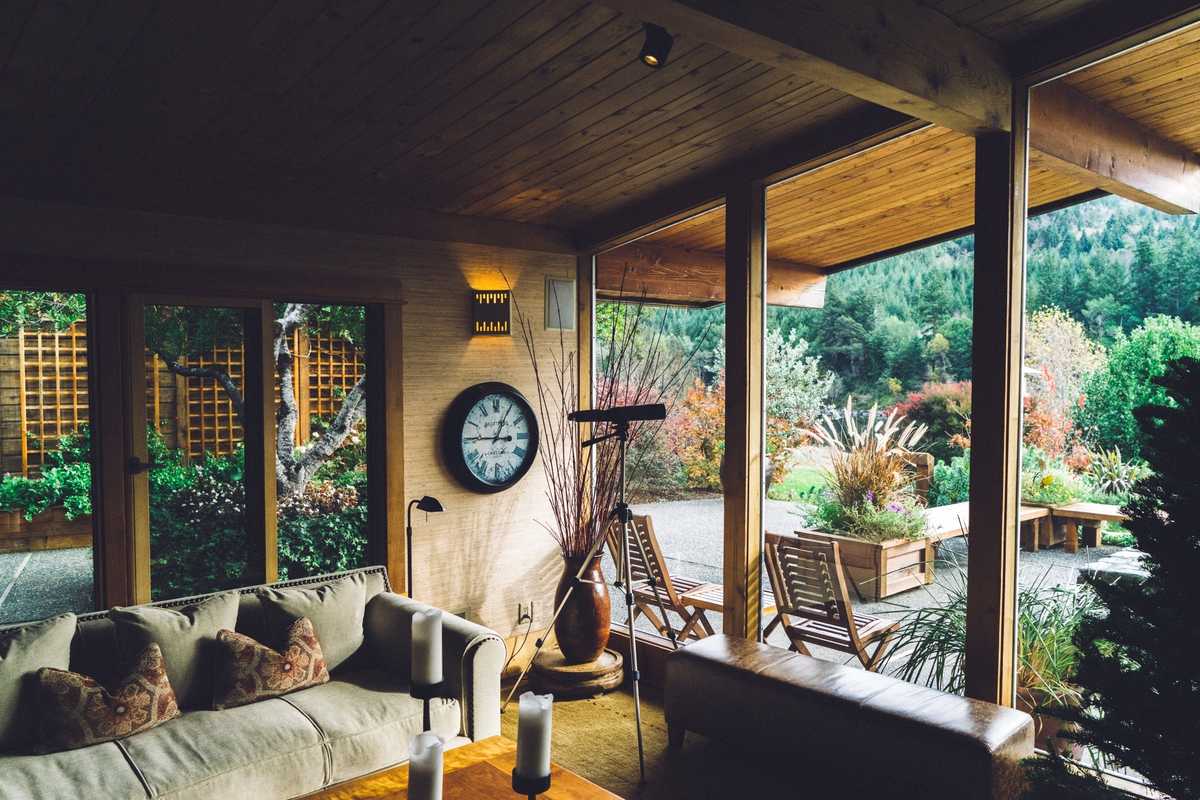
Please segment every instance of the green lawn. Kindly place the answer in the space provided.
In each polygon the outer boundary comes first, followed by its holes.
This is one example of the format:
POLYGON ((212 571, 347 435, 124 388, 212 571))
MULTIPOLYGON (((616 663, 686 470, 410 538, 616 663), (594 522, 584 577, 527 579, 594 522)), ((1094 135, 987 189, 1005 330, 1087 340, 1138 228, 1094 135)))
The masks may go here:
POLYGON ((825 473, 821 468, 805 466, 797 468, 789 472, 785 477, 783 481, 771 487, 768 492, 768 497, 773 500, 792 501, 797 500, 814 487, 823 487, 826 483, 825 473))

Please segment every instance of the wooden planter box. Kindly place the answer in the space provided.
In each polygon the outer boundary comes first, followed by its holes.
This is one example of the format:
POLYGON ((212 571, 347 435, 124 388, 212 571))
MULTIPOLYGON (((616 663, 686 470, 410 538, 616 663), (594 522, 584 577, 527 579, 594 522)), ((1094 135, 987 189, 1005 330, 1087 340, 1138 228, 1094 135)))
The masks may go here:
POLYGON ((0 552, 59 549, 91 546, 93 537, 91 516, 67 520, 65 512, 60 506, 46 510, 28 522, 20 512, 0 511, 0 552))
POLYGON ((864 600, 873 602, 933 582, 936 555, 933 539, 926 537, 914 540, 896 539, 877 543, 840 535, 805 530, 797 532, 802 536, 837 542, 846 578, 855 584, 864 600))

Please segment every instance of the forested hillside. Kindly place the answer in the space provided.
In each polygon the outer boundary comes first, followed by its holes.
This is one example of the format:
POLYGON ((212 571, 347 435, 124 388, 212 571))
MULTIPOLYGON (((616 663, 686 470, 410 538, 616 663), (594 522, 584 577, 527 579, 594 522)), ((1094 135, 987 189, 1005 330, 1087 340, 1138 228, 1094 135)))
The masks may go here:
MULTIPOLYGON (((970 378, 970 356, 973 237, 966 237, 831 276, 825 309, 772 309, 771 322, 787 331, 794 330, 811 344, 810 353, 817 355, 857 394, 880 397, 917 388, 926 380, 961 380, 970 378)), ((1151 315, 1164 314, 1190 322, 1200 321, 1200 217, 1166 215, 1118 198, 1105 198, 1030 219, 1029 228, 1027 308, 1059 307, 1081 323, 1089 338, 1110 347, 1119 332, 1129 333, 1151 315)))

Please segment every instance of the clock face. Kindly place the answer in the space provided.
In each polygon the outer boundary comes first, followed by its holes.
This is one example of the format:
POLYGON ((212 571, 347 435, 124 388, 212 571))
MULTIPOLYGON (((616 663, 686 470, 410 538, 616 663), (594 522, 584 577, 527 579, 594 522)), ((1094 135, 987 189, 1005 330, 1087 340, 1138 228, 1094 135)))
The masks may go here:
POLYGON ((451 405, 446 418, 443 434, 443 454, 450 469, 466 487, 479 492, 497 492, 512 486, 528 471, 537 455, 538 439, 537 421, 529 404, 515 388, 502 383, 492 382, 477 385, 462 392, 451 405))
POLYGON ((512 482, 531 455, 530 444, 530 417, 523 406, 513 396, 503 393, 493 393, 482 396, 468 412, 461 431, 461 446, 466 464, 471 473, 482 482, 495 486, 503 486, 512 482))

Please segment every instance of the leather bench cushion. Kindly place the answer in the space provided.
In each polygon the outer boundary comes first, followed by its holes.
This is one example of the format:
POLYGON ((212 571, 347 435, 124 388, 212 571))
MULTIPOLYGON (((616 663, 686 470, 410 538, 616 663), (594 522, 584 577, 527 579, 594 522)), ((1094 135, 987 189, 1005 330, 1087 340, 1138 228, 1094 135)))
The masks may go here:
POLYGON ((154 798, 206 798, 229 797, 268 798, 291 797, 318 790, 327 784, 326 752, 321 734, 309 719, 283 699, 271 699, 241 707, 217 711, 196 710, 122 742, 134 765, 141 773, 154 798))
POLYGON ((105 798, 109 800, 146 800, 147 792, 115 741, 78 749, 43 755, 0 755, 0 797, 4 800, 61 800, 65 798, 105 798))
MULTIPOLYGON (((331 782, 339 782, 408 760, 410 741, 423 730, 423 703, 409 696, 406 689, 382 671, 365 670, 342 675, 329 683, 285 695, 283 699, 297 708, 317 726, 328 741, 331 758, 331 782)), ((456 699, 436 699, 431 702, 431 724, 433 732, 448 740, 458 736, 461 726, 461 707, 456 699)))
POLYGON ((1020 758, 1032 754, 1033 730, 1031 718, 1022 712, 952 695, 885 676, 737 638, 716 636, 688 646, 668 658, 665 708, 668 722, 700 733, 755 742, 756 746, 794 753, 803 751, 820 762, 846 761, 842 766, 854 766, 855 756, 869 750, 874 765, 888 764, 935 784, 971 787, 963 796, 991 796, 993 786, 1013 780, 1013 767, 1020 758))

